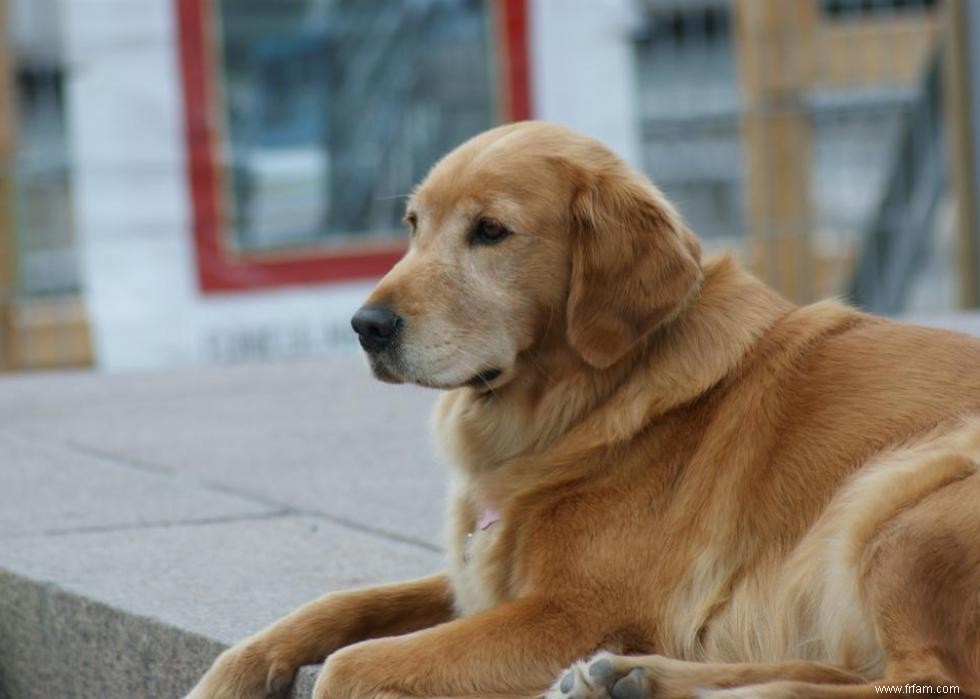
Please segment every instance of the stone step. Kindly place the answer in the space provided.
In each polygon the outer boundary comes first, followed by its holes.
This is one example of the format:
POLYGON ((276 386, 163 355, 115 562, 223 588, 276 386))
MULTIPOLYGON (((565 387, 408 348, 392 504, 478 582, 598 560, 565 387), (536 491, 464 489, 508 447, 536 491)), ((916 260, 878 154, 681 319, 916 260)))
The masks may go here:
MULTIPOLYGON (((435 393, 383 386, 372 380, 360 362, 339 358, 326 362, 110 376, 77 373, 0 379, 0 699, 28 699, 57 696, 114 699, 183 697, 223 648, 325 592, 421 576, 443 567, 439 547, 445 473, 432 456, 425 422, 435 393)), ((307 697, 315 679, 314 667, 299 672, 294 696, 307 697)))

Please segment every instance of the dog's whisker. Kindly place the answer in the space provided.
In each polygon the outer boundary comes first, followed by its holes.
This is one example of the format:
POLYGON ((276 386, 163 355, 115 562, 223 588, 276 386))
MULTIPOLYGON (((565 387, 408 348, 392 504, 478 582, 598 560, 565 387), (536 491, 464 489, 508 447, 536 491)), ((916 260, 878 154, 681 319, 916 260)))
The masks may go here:
POLYGON ((539 372, 548 382, 548 383, 552 383, 552 378, 542 365, 535 359, 533 353, 529 353, 526 355, 528 360, 539 372))

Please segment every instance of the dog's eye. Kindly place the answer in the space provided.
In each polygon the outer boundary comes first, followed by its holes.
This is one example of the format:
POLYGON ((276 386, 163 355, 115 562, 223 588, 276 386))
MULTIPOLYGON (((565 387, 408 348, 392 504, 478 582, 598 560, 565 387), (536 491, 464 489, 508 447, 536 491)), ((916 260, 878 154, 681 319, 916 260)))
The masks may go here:
POLYGON ((403 217, 403 221, 409 226, 410 230, 410 236, 414 236, 416 232, 418 221, 417 215, 413 212, 409 212, 403 217))
POLYGON ((480 219, 477 223, 473 231, 471 240, 473 244, 486 245, 494 245, 512 233, 507 228, 498 222, 488 219, 480 219))

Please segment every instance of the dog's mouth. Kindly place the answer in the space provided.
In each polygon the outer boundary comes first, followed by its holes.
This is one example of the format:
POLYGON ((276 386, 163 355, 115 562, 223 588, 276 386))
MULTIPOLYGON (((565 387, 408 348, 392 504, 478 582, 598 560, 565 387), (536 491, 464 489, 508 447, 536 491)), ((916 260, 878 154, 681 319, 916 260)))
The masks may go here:
POLYGON ((486 389, 488 390, 492 388, 492 382, 502 375, 502 370, 495 368, 491 368, 479 372, 470 379, 466 381, 464 385, 478 389, 486 389))
POLYGON ((421 386, 446 390, 463 387, 470 387, 482 393, 489 393, 495 388, 494 382, 502 376, 504 371, 498 368, 491 368, 480 371, 464 382, 455 384, 448 384, 431 381, 415 376, 410 373, 406 376, 404 369, 396 362, 392 362, 389 358, 378 355, 368 355, 372 372, 376 378, 384 382, 397 384, 409 381, 421 386))
POLYGON ((368 359, 372 372, 376 379, 386 383, 399 384, 404 382, 404 378, 400 374, 395 368, 390 366, 389 363, 376 354, 368 354, 368 359))

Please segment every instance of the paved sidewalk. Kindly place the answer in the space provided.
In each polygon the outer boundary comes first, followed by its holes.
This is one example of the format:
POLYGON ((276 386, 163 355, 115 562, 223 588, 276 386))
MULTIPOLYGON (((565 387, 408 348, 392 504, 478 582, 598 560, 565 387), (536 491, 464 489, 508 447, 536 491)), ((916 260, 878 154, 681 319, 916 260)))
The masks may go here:
MULTIPOLYGON (((0 698, 65 697, 179 697, 194 683, 220 649, 323 592, 427 574, 440 568, 445 469, 435 458, 427 427, 435 392, 374 382, 360 357, 338 357, 329 361, 132 375, 61 374, 0 379, 0 698)), ((307 670, 296 687, 297 698, 309 692, 313 674, 307 670)))

